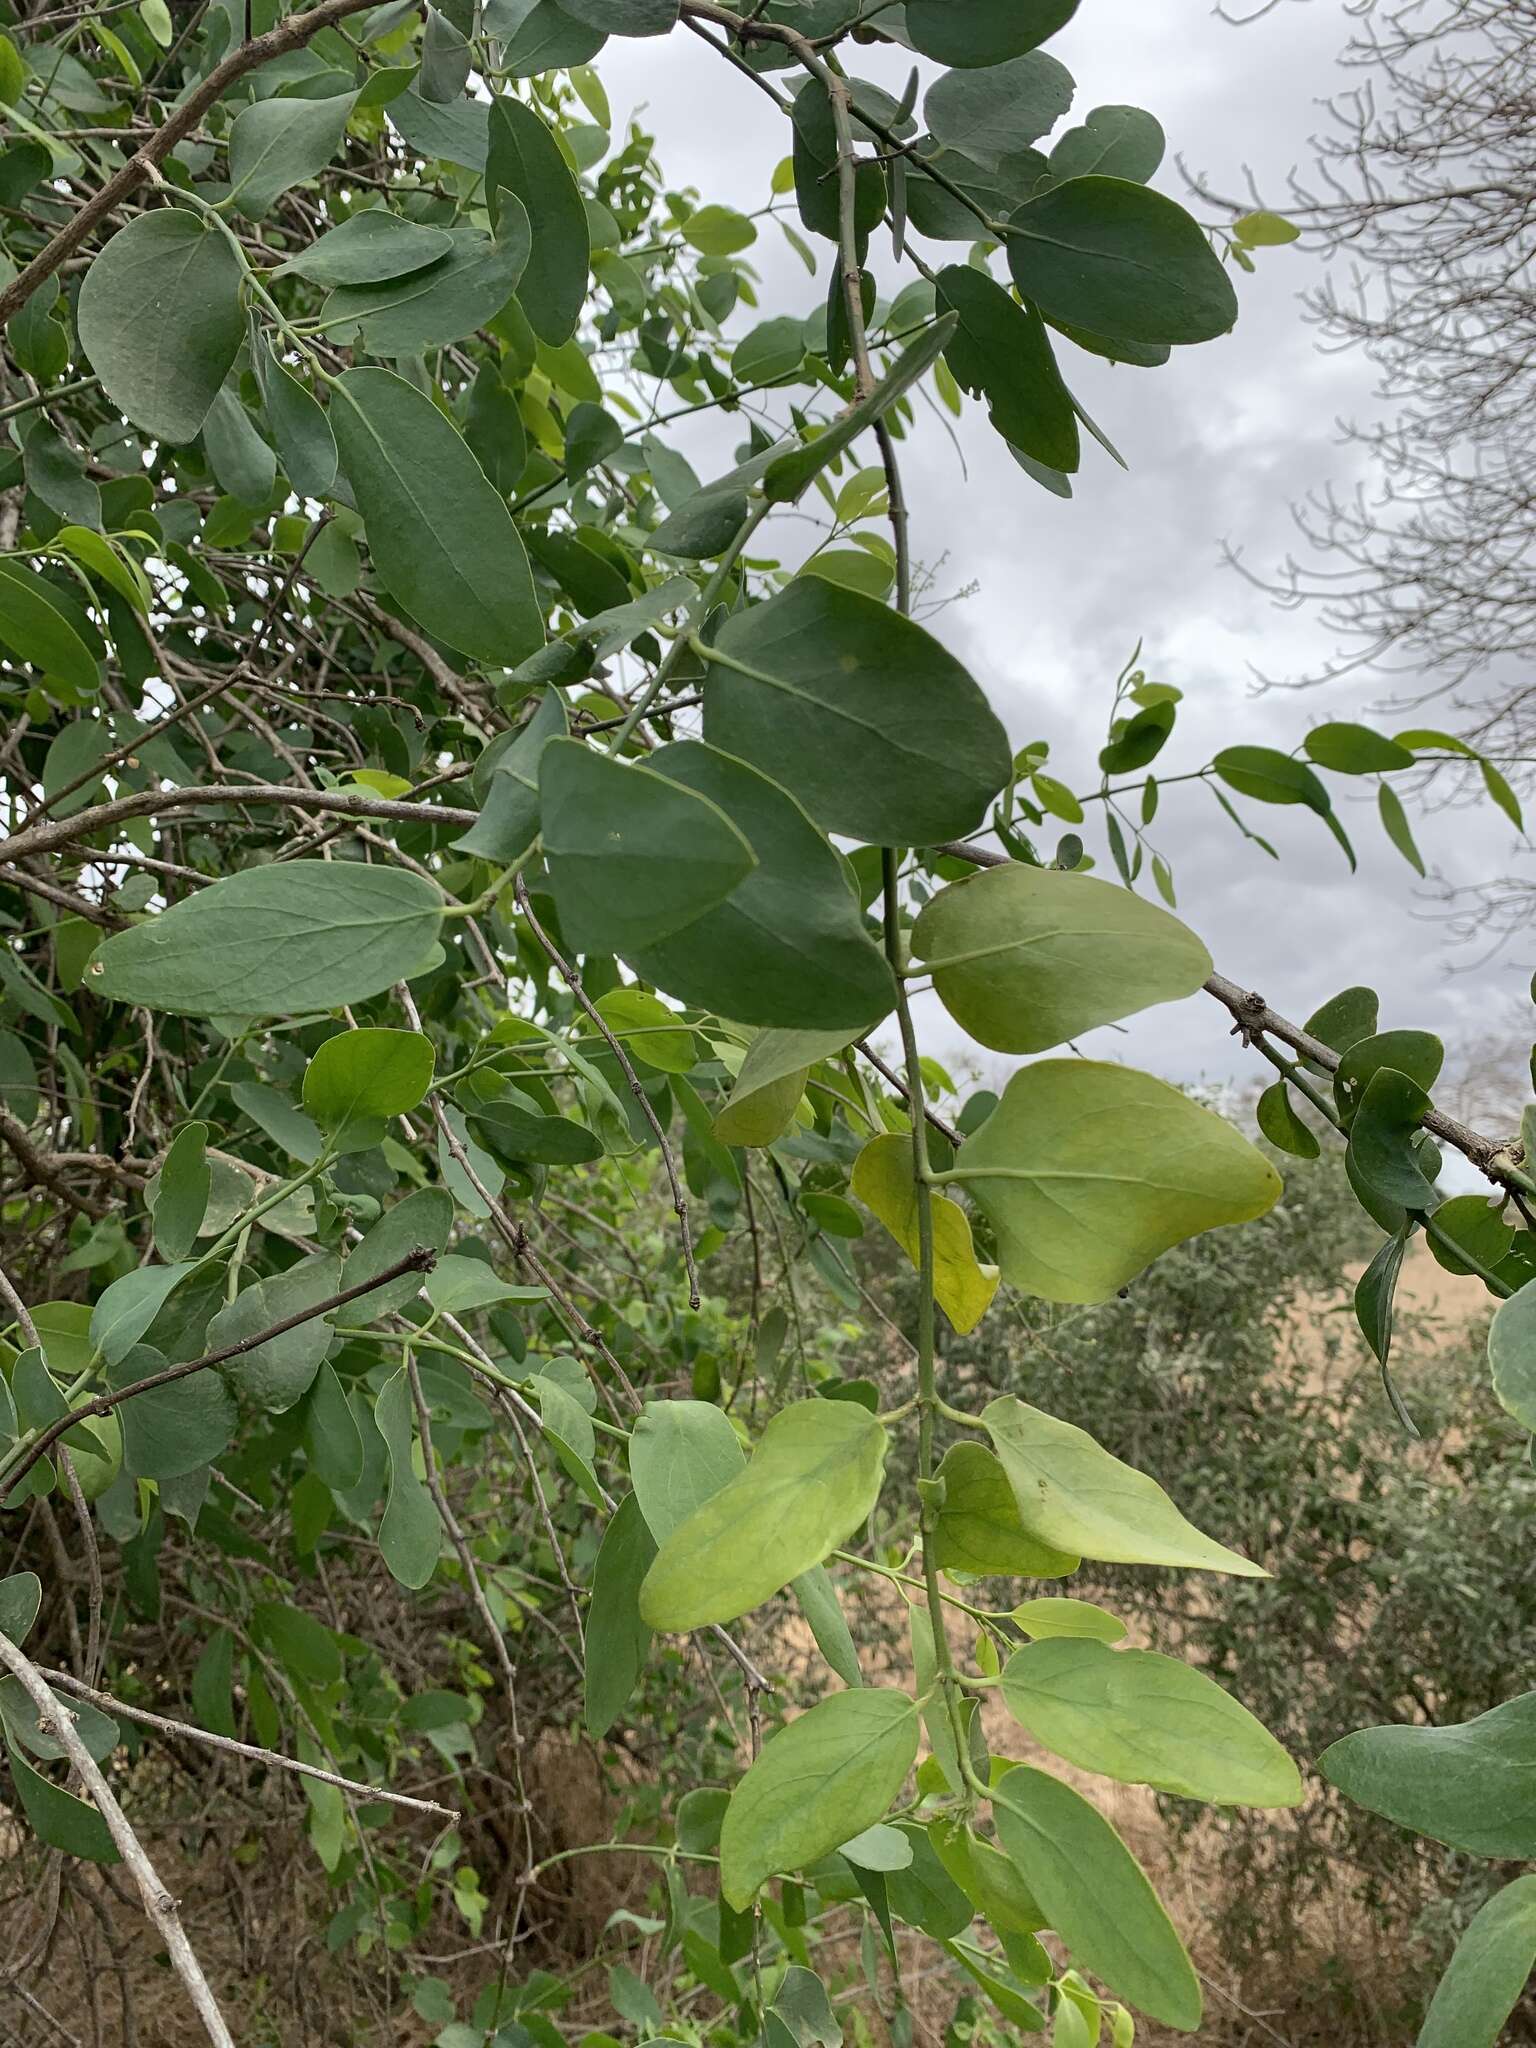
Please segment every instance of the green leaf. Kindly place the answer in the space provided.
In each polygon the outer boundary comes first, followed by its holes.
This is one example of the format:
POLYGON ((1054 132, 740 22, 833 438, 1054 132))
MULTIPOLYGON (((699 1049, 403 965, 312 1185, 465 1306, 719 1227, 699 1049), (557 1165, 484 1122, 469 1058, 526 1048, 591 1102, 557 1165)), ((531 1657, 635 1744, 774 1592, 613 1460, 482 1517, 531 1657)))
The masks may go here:
POLYGON ((574 335, 586 295, 590 257, 589 228, 582 194, 549 127, 532 108, 509 96, 498 96, 491 104, 485 184, 494 223, 498 221, 503 191, 521 202, 533 229, 532 246, 519 297, 533 331, 552 347, 562 345, 574 335))
MULTIPOLYGON (((307 388, 275 359, 270 349, 263 344, 253 347, 253 360, 265 414, 285 474, 300 497, 324 498, 333 490, 337 474, 338 457, 333 433, 325 412, 307 388)), ((313 548, 305 562, 312 565, 313 548)))
POLYGON ((1284 245, 1299 239, 1300 230, 1295 224, 1282 216, 1266 210, 1261 210, 1240 216, 1233 222, 1233 233, 1238 243, 1247 248, 1284 245))
POLYGON ((1178 1000, 1198 990, 1212 970, 1211 956, 1181 921, 1120 887, 1072 872, 1012 865, 977 872, 941 890, 922 910, 912 930, 912 954, 922 962, 948 1012, 973 1038, 998 1051, 1038 1052, 1159 1003, 1178 1000))
POLYGON ((1436 1990, 1417 2041, 1417 2048, 1495 2048, 1536 1963, 1536 1875, 1519 1876, 1483 1904, 1461 1937, 1449 1967, 1436 1990))
POLYGON ((1319 726, 1307 734, 1304 745, 1309 758, 1323 768, 1346 774, 1385 773, 1413 765, 1414 756, 1409 749, 1363 725, 1346 722, 1332 722, 1319 726))
POLYGON ((1076 1638, 1111 1644, 1121 1641, 1127 1634, 1126 1625, 1117 1617, 1093 1603, 1074 1598, 1046 1596, 1026 1601, 1012 1611, 1010 1618, 1019 1629, 1034 1639, 1076 1638))
POLYGON ((908 37, 917 51, 949 67, 964 68, 996 66, 1025 53, 1055 34, 1076 12, 1078 0, 907 0, 905 19, 908 37))
POLYGON ((679 0, 560 0, 562 11, 591 28, 620 36, 645 37, 667 34, 676 25, 679 13, 679 0))
POLYGON ((514 665, 543 645, 543 626, 524 549, 505 503, 455 429, 425 394, 389 371, 365 368, 346 371, 332 387, 331 420, 342 462, 368 529, 369 546, 376 571, 391 596, 418 624, 459 651, 487 662, 514 665))
POLYGON ((347 94, 320 99, 279 96, 254 101, 238 114, 231 129, 228 143, 231 189, 226 202, 250 219, 262 219, 283 192, 323 172, 341 145, 357 95, 347 94))
POLYGON ((41 573, 14 559, 0 557, 0 641, 18 657, 47 675, 55 676, 86 697, 94 696, 100 681, 96 658, 60 601, 57 591, 41 573))
POLYGON ((302 1092, 305 1108, 323 1129, 352 1140, 345 1149, 361 1149, 380 1142, 386 1120, 415 1108, 431 1089, 436 1053, 430 1040, 415 1031, 369 1028, 342 1031, 322 1044, 305 1069, 302 1092))
MULTIPOLYGON (((16 1677, 0 1677, 0 1717, 3 1721, 7 1738, 25 1748, 31 1755, 47 1761, 61 1761, 67 1753, 55 1733, 44 1731, 38 1706, 16 1677)), ((67 1696, 50 1688, 54 1715, 68 1714, 90 1757, 100 1764, 122 1741, 119 1724, 83 1698, 67 1696)))
POLYGON ((355 214, 279 265, 273 276, 297 275, 329 287, 375 284, 413 273, 440 262, 455 246, 454 237, 446 230, 403 218, 380 206, 355 214))
POLYGON ((1522 810, 1519 802, 1505 777, 1491 763, 1484 759, 1479 762, 1482 778, 1488 794, 1499 808, 1520 831, 1524 831, 1522 810))
POLYGON ((676 1013, 649 990, 628 986, 610 990, 599 998, 595 1006, 607 1027, 626 1045, 627 1052, 643 1066, 666 1073, 689 1073, 698 1063, 697 1043, 692 1032, 682 1025, 676 1013))
POLYGON ((234 1738, 237 1734, 233 1700, 233 1668, 234 1636, 228 1628, 218 1628, 209 1636, 194 1669, 190 1687, 193 1710, 199 1725, 210 1732, 234 1738))
POLYGON ((1499 1304, 1490 1324, 1487 1343, 1494 1392, 1502 1407, 1525 1428, 1536 1431, 1536 1282, 1528 1283, 1499 1304))
POLYGON ((1052 175, 1058 181, 1095 174, 1144 184, 1155 174, 1163 159, 1167 140, 1161 125, 1152 114, 1134 106, 1108 105, 1092 109, 1082 125, 1065 132, 1052 149, 1049 161, 1052 175))
MULTIPOLYGON (((385 1210, 346 1259, 345 1284, 350 1287, 382 1273, 419 1245, 439 1254, 445 1250, 451 1233, 454 1213, 453 1199, 443 1187, 420 1188, 385 1210)), ((369 1323, 400 1309, 421 1291, 421 1275, 408 1273, 359 1299, 343 1312, 343 1321, 353 1326, 369 1323)))
POLYGON ((1427 1093, 1438 1079, 1445 1058, 1442 1040, 1430 1033, 1414 1030, 1392 1030, 1358 1039, 1343 1052, 1332 1080, 1336 1101, 1341 1111, 1353 1117, 1370 1082, 1377 1072, 1387 1068, 1405 1077, 1427 1093))
POLYGON ((375 1404, 375 1421, 388 1453, 389 1473, 386 1507, 378 1531, 379 1550, 392 1577, 410 1589, 425 1587, 433 1575, 440 1551, 442 1531, 438 1511, 413 1464, 413 1404, 406 1369, 402 1366, 388 1378, 375 1404))
POLYGON ((1282 1078, 1263 1091, 1256 1106, 1256 1119, 1261 1133, 1277 1148, 1292 1156, 1307 1159, 1316 1159, 1320 1152, 1319 1142, 1310 1128, 1302 1119, 1291 1101, 1286 1083, 1282 1078))
POLYGON ((543 1165, 574 1165, 589 1162, 603 1156, 603 1141, 589 1126, 569 1118, 541 1115, 531 1097, 509 1095, 467 1107, 465 1113, 477 1136, 496 1157, 519 1166, 525 1161, 543 1165))
MULTIPOLYGON (((999 1285, 998 1268, 977 1261, 969 1218, 959 1206, 939 1193, 930 1195, 934 1261, 934 1297, 957 1331, 965 1335, 978 1324, 990 1306, 999 1285)), ((893 1134, 872 1139, 859 1153, 851 1178, 851 1192, 876 1214, 916 1267, 920 1258, 919 1210, 911 1137, 893 1134)))
MULTIPOLYGON (((163 1481, 180 1478, 219 1457, 234 1439, 238 1422, 237 1406, 221 1373, 210 1369, 133 1396, 116 1410, 122 1425, 124 1470, 133 1477, 163 1481)), ((115 1391, 165 1370, 167 1359, 151 1346, 138 1344, 108 1369, 108 1385, 115 1391)))
POLYGON ((422 353, 460 341, 495 320, 517 290, 529 260, 533 237, 525 212, 516 200, 503 204, 495 238, 471 229, 456 229, 447 259, 398 277, 335 289, 325 303, 322 321, 328 334, 343 342, 357 341, 370 354, 395 357, 422 353))
MULTIPOLYGON (((772 502, 793 502, 826 466, 868 428, 876 424, 935 363, 954 332, 952 316, 945 316, 905 349, 871 391, 838 416, 808 444, 772 458, 763 477, 764 495, 772 502)), ((811 87, 820 96, 820 86, 811 87)))
POLYGON ((1071 178, 1030 199, 1010 217, 1007 247, 1010 269, 1022 295, 1036 303, 1047 318, 1112 338, 1138 343, 1179 345, 1207 341, 1228 331, 1237 319, 1237 299, 1229 278, 1196 222, 1168 197, 1130 180, 1092 176, 1071 178))
POLYGON ((36 1621, 41 1604, 41 1583, 36 1574, 28 1570, 11 1574, 0 1580, 0 1630, 15 1646, 22 1646, 36 1621))
POLYGON ((715 1136, 728 1145, 767 1146, 791 1129, 812 1067, 848 1044, 846 1032, 763 1031, 755 1035, 739 1068, 732 1093, 714 1121, 715 1136))
MULTIPOLYGON (((508 1302, 528 1302, 547 1298, 548 1290, 540 1285, 527 1286, 505 1280, 483 1258, 454 1254, 440 1257, 424 1284, 424 1291, 432 1306, 441 1312, 460 1314, 508 1302)), ((348 1265, 349 1281, 352 1277, 356 1256, 348 1265)))
POLYGON ((1413 1079, 1385 1066, 1372 1073, 1351 1121, 1347 1157, 1352 1180, 1379 1202, 1413 1212, 1432 1210, 1438 1200, 1432 1182, 1426 1177, 1414 1139, 1431 1104, 1429 1096, 1413 1079))
POLYGON ((539 773, 543 840, 563 933, 579 952, 630 954, 677 934, 724 901, 757 864, 750 844, 720 806, 649 767, 631 766, 575 740, 551 739, 540 754, 539 773))
POLYGON ((1417 846, 1401 800, 1388 784, 1382 783, 1378 790, 1378 804, 1381 823, 1390 842, 1414 870, 1422 877, 1426 874, 1425 864, 1417 846))
POLYGON ((547 740, 567 736, 568 724, 564 702, 557 688, 545 689, 533 714, 515 733, 494 739, 476 764, 475 790, 483 805, 480 820, 455 843, 461 850, 501 864, 518 861, 532 846, 539 832, 539 762, 547 740))
POLYGON ((170 1266, 188 1258, 204 1223, 212 1181, 206 1154, 207 1124, 192 1121, 179 1129, 162 1162, 153 1201, 153 1224, 156 1249, 170 1266))
POLYGON ((903 1820, 894 1830, 910 1849, 909 1862, 892 1870, 887 1877, 887 1897, 891 1912, 904 1923, 917 1927, 934 1940, 947 1941, 964 1932, 974 1918, 975 1908, 966 1890, 959 1884, 936 1851, 930 1826, 903 1820))
POLYGON ((863 1683, 857 1651, 830 1574, 821 1566, 816 1566, 792 1581, 792 1587, 804 1618, 828 1667, 849 1687, 860 1687, 863 1683))
POLYGON ((860 1527, 879 1497, 886 1450, 886 1431, 867 1411, 853 1403, 806 1400, 784 1409, 769 1422, 748 1467, 690 1515, 663 1543, 642 1591, 641 1614, 657 1631, 682 1631, 733 1618, 755 1607, 825 1558, 860 1527))
POLYGON ((700 742, 684 741, 662 748, 649 758, 653 770, 715 802, 747 837, 759 863, 726 900, 676 936, 640 949, 629 957, 634 970, 675 997, 748 1025, 858 1035, 886 1016, 894 1001, 892 977, 881 950, 868 933, 839 858, 792 797, 767 775, 700 742))
POLYGON ((242 869, 181 900, 152 920, 106 939, 91 957, 84 984, 94 993, 122 1003, 195 1016, 293 1015, 356 1003, 422 971, 433 959, 442 917, 442 898, 435 883, 403 869, 349 862, 297 861, 242 869))
MULTIPOLYGON (((840 232, 837 129, 826 90, 819 79, 807 78, 796 93, 791 110, 793 129, 792 171, 796 200, 802 222, 809 232, 836 241, 840 232)), ((866 159, 857 166, 855 178, 854 228, 857 237, 866 238, 884 217, 888 185, 880 165, 866 159)), ((807 255, 807 267, 814 270, 814 260, 807 255)))
POLYGON ((629 1464, 636 1499, 656 1545, 666 1544, 684 1522, 746 1469, 746 1454, 728 1417, 712 1402, 688 1401, 647 1401, 631 1433, 629 1464))
POLYGON ((1046 1922, 1035 1900, 1012 1865, 1004 1855, 957 1820, 939 1818, 930 1825, 929 1836, 943 1868, 1000 1935, 1030 1935, 1044 1927, 1046 1922))
POLYGON ((1082 1769, 1187 1798, 1265 1808, 1295 1806, 1303 1797, 1300 1778, 1293 1761, 1256 1719, 1202 1672, 1176 1659, 1137 1649, 1113 1649, 1097 1640, 1058 1638, 1036 1642, 1014 1654, 1003 1669, 1003 1699, 1014 1719, 1048 1749, 1082 1769))
POLYGON ((1257 801, 1281 805, 1302 804, 1325 817, 1332 807, 1325 787, 1310 767, 1277 750, 1258 746, 1238 746, 1222 750, 1212 759, 1212 770, 1232 789, 1257 801))
POLYGON ((1142 1870, 1108 1821, 1067 1785, 1032 1766, 1014 1765, 993 1787, 994 1814, 1002 1847, 1040 1905, 1047 1922, 1067 1946, 1076 1965, 1101 1978, 1114 1992, 1152 2017, 1184 2032, 1199 2027, 1203 2004, 1199 1983, 1178 1935, 1142 1870))
POLYGON ((1324 1751, 1317 1764, 1325 1778, 1355 1802, 1415 1832, 1475 1856, 1496 1859, 1530 1859, 1536 1849, 1536 1692, 1524 1693, 1467 1722, 1442 1726, 1377 1726, 1351 1733, 1324 1751))
POLYGON ((1007 1395, 991 1402, 982 1417, 1011 1484, 1025 1532, 1046 1545, 1105 1562, 1220 1571, 1238 1577, 1264 1578, 1269 1575, 1260 1567, 1209 1538, 1189 1523, 1154 1480, 1113 1456, 1084 1431, 1007 1395))
POLYGON ((203 447, 216 481, 227 495, 249 506, 263 505, 271 495, 276 481, 276 457, 257 429, 232 386, 227 385, 219 392, 203 424, 203 447))
POLYGON ((731 616, 707 653, 712 669, 705 693, 705 736, 708 743, 772 773, 824 829, 881 845, 923 845, 958 838, 975 829, 1012 771, 1007 735, 971 675, 921 627, 865 595, 804 577, 776 597, 731 616))
POLYGON ((1026 1532, 1008 1475, 1000 1461, 980 1444, 965 1440, 948 1447, 935 1477, 944 1491, 933 1533, 932 1560, 941 1570, 974 1574, 1058 1578, 1074 1572, 1082 1561, 1077 1554, 1040 1542, 1026 1532))
POLYGON ((1069 108, 1075 91, 1071 75, 1059 61, 1037 49, 980 69, 955 69, 937 78, 924 95, 924 114, 933 136, 984 166, 997 166, 1002 158, 1017 156, 1048 132, 1069 108))
MULTIPOLYGON (((308 1257, 283 1272, 253 1282, 215 1315, 208 1327, 208 1349, 223 1350, 323 1301, 342 1289, 341 1260, 331 1252, 308 1257)), ((248 1400, 271 1413, 281 1413, 294 1406, 310 1386, 336 1335, 326 1318, 316 1316, 228 1361, 225 1374, 248 1400)))
POLYGON ((7 1744, 14 1785, 28 1821, 42 1843, 73 1856, 103 1864, 113 1864, 121 1860, 107 1825, 95 1806, 81 1799, 36 1771, 11 1743, 7 1744))
POLYGON ((311 1470, 332 1491, 343 1494, 356 1487, 363 1474, 365 1457, 362 1435, 355 1416, 335 1373, 328 1363, 322 1362, 298 1409, 301 1437, 311 1470))
POLYGON ((956 313, 959 323, 944 355, 959 385, 988 403, 992 427, 1017 449, 1059 473, 1076 472, 1080 458, 1079 425, 1071 397, 1062 381, 1041 316, 1033 306, 1021 306, 985 273, 966 266, 949 266, 937 274, 938 307, 956 313))
POLYGON ((657 1552, 635 1493, 622 1500, 605 1530, 594 1569, 586 1632, 584 1722, 588 1736, 597 1741, 606 1735, 629 1701, 649 1653, 653 1633, 640 1616, 638 1601, 641 1584, 657 1552))
POLYGON ((733 1793, 721 1834, 721 1892, 728 1904, 743 1911, 769 1876, 804 1867, 880 1821, 899 1792, 916 1758, 920 1722, 914 1701, 898 1691, 862 1688, 831 1695, 773 1735, 733 1793))
POLYGON ((1175 1243, 1215 1226, 1250 1221, 1272 1208, 1282 1189, 1274 1168, 1232 1125, 1164 1082, 1128 1069, 1085 1061, 1045 1060, 1028 1066, 1011 1079, 997 1109, 960 1149, 953 1173, 993 1226, 1003 1278, 1050 1301, 1105 1301, 1175 1243))
POLYGON ((150 1326, 173 1290, 192 1269, 188 1263, 142 1266, 111 1283, 98 1298, 91 1311, 89 1339, 92 1352, 110 1366, 126 1355, 150 1326))
POLYGON ((246 336, 246 321, 240 302, 241 264, 227 236, 181 208, 165 207, 141 215, 114 236, 85 272, 79 295, 78 320, 81 344, 110 401, 138 426, 160 440, 183 444, 196 438, 246 336))

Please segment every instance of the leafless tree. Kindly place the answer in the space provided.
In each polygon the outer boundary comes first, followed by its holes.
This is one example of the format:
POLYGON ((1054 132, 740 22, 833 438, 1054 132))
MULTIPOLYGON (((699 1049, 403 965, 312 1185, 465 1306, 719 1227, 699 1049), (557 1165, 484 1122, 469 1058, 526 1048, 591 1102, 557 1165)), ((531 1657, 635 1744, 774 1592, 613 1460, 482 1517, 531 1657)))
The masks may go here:
POLYGON ((1342 59, 1359 81, 1329 103, 1329 121, 1315 140, 1315 165, 1278 204, 1332 260, 1306 302, 1324 347, 1363 349, 1377 368, 1382 418, 1345 429, 1364 461, 1365 481, 1350 494, 1320 487, 1294 509, 1302 544, 1275 575, 1258 579, 1285 604, 1315 604, 1337 635, 1340 653, 1312 683, 1362 671, 1383 676, 1398 711, 1439 698, 1457 714, 1414 721, 1451 724, 1475 744, 1518 767, 1536 762, 1536 120, 1536 0, 1364 0, 1342 59))

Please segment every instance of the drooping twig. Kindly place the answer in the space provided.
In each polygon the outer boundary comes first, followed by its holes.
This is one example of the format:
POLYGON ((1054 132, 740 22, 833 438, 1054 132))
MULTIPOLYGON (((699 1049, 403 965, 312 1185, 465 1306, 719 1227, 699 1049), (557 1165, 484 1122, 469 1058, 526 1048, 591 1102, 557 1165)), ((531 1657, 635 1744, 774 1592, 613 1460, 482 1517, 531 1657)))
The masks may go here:
POLYGON ((61 1711, 42 1674, 9 1637, 0 1632, 0 1663, 17 1679, 37 1709, 40 1727, 55 1738, 92 1799, 138 1890, 147 1915, 164 1942, 171 1966, 182 1982, 214 2048, 235 2048, 233 2038, 181 1923, 177 1901, 165 1887, 101 1771, 76 1729, 72 1717, 61 1711))

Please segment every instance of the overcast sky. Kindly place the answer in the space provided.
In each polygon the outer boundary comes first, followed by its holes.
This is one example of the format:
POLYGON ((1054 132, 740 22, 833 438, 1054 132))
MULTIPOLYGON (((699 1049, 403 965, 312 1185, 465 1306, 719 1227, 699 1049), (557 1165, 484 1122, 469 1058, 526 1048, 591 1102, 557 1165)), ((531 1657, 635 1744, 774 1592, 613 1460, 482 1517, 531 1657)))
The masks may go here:
MULTIPOLYGON (((1357 471, 1336 422, 1371 412, 1370 366, 1357 356, 1320 353, 1296 303, 1317 259, 1285 248, 1261 253, 1259 275, 1237 278, 1242 311, 1235 332, 1150 372, 1107 366, 1062 345, 1073 390, 1126 456, 1128 476, 1089 442, 1072 503, 1050 498, 1022 475, 972 404, 953 439, 930 414, 903 459, 914 510, 914 549, 946 591, 977 585, 932 624, 987 689, 1017 744, 1048 738, 1055 770, 1079 788, 1091 787, 1112 679, 1140 638, 1148 673, 1185 691, 1178 734, 1158 764, 1165 775, 1201 765, 1220 746, 1242 740, 1292 748, 1311 724, 1361 713, 1381 684, 1255 695, 1251 672, 1302 675, 1332 650, 1316 617, 1279 610, 1219 561, 1224 538, 1266 568, 1291 547, 1290 502, 1330 480, 1347 489, 1357 471)), ((1204 937, 1219 967, 1298 1020, 1343 984, 1367 980, 1382 992, 1384 1022, 1438 1030, 1453 1050, 1487 1028, 1489 975, 1460 974, 1477 956, 1448 942, 1432 896, 1381 838, 1371 785, 1360 798, 1331 778, 1361 861, 1357 876, 1310 812, 1247 804, 1246 813, 1283 853, 1280 867, 1232 831, 1203 787, 1168 791, 1156 831, 1176 874, 1180 912, 1204 937)), ((1232 191, 1249 165, 1267 194, 1283 197, 1286 171, 1305 162, 1349 27, 1342 0, 1298 0, 1239 30, 1190 0, 1083 0, 1078 17, 1050 46, 1078 79, 1075 119, 1099 103, 1134 102, 1155 111, 1170 136, 1170 160, 1156 182, 1183 198, 1173 152, 1232 191)), ((766 203, 770 170, 788 148, 787 124, 765 97, 685 32, 657 42, 609 42, 602 69, 617 115, 642 106, 669 179, 750 211, 766 203)), ((1201 996, 1084 1040, 1084 1048, 1189 1082, 1249 1075, 1218 1006, 1201 996)), ((1415 819, 1424 857, 1445 881, 1470 882, 1508 869, 1516 847, 1514 830, 1485 806, 1415 819)), ((764 277, 760 314, 809 312, 826 289, 826 253, 814 284, 771 224, 750 255, 764 277)), ((1507 1014, 1532 965, 1512 955, 1493 970, 1507 1014)), ((864 74, 901 86, 907 57, 860 52, 864 74)), ((936 1010, 925 1035, 957 1037, 936 1010)), ((955 260, 960 245, 926 245, 941 260, 955 260)))

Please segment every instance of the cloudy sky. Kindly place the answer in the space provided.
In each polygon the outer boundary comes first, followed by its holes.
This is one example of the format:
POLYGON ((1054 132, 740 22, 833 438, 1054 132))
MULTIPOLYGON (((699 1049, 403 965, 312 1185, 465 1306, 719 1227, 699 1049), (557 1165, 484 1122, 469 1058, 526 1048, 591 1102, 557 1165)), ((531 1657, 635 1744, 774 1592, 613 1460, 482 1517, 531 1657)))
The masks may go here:
MULTIPOLYGON (((1080 788, 1091 787, 1111 682, 1139 638, 1148 672, 1185 692, 1178 734, 1158 764, 1169 775, 1240 739, 1292 748, 1311 724, 1361 713, 1381 685, 1256 695, 1252 674, 1303 675, 1332 650, 1316 617, 1280 611, 1219 561, 1224 539, 1261 567, 1278 562, 1291 544, 1290 502, 1330 480, 1347 488, 1356 473, 1337 421, 1371 412, 1370 367, 1357 356, 1320 353, 1296 301, 1317 260, 1287 248, 1261 253, 1259 276, 1237 278, 1242 311, 1235 333, 1150 373, 1110 366, 1068 350, 1073 389, 1127 457, 1129 476, 1089 444, 1074 501, 1062 504, 1024 479, 974 406, 952 438, 932 415, 905 457, 917 552, 946 592, 977 586, 933 625, 987 688, 1017 743, 1048 738, 1055 770, 1080 788)), ((1362 857, 1354 878, 1324 828, 1303 809, 1245 808, 1284 856, 1280 867, 1233 832, 1204 788, 1168 791, 1156 832, 1176 875, 1181 913, 1205 938, 1219 967, 1298 1019, 1340 986, 1363 979, 1382 991, 1384 1021, 1438 1030, 1454 1049, 1487 1029, 1489 975, 1468 973, 1477 955, 1449 944, 1433 897, 1381 838, 1371 789, 1356 798, 1334 778, 1342 815, 1362 857)), ((1077 18, 1050 46, 1079 80, 1075 116, 1101 103, 1132 102, 1154 110, 1170 135, 1170 159, 1157 183, 1183 197, 1172 154, 1234 191, 1246 165, 1278 197, 1290 167, 1305 163, 1350 25, 1341 0, 1292 0, 1244 29, 1227 25, 1196 0, 1084 0, 1077 18)), ((642 107, 670 179, 750 211, 766 203, 769 171, 788 148, 787 126, 770 102, 685 33, 659 42, 610 42, 602 68, 617 113, 642 107)), ((1247 1073, 1218 1007, 1202 996, 1084 1040, 1085 1048, 1188 1081, 1247 1073)), ((1516 835, 1495 813, 1441 811, 1415 821, 1425 858, 1444 881, 1470 882, 1508 868, 1516 835)), ((770 224, 751 255, 763 275, 762 312, 810 311, 826 287, 825 257, 814 285, 770 224)), ((1512 956, 1491 969, 1498 1005, 1507 1017, 1532 965, 1512 956)), ((906 57, 872 51, 865 73, 900 88, 906 57)))

